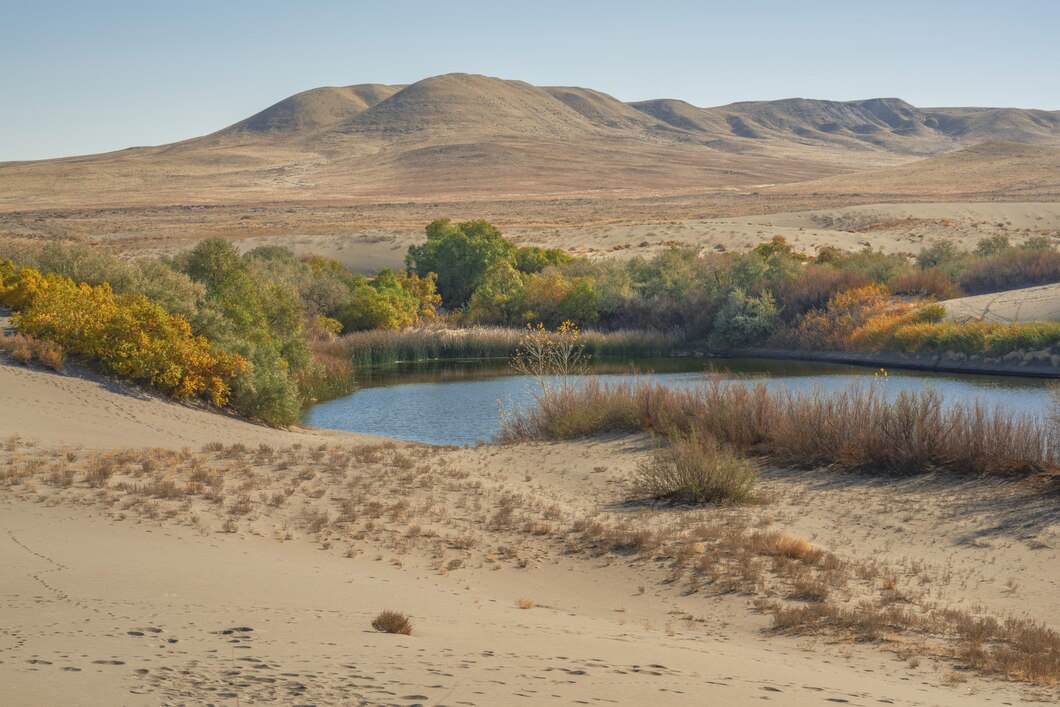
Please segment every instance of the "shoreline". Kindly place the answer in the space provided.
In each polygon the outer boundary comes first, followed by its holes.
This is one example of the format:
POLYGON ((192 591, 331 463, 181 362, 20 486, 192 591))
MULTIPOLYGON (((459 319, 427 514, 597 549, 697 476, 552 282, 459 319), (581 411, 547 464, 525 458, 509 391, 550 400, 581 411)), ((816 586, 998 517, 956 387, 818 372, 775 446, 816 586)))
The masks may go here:
POLYGON ((1002 362, 975 360, 960 360, 948 358, 946 354, 906 354, 894 352, 877 352, 873 353, 826 351, 803 351, 782 349, 751 348, 734 350, 723 355, 705 354, 709 358, 724 358, 745 357, 778 360, 789 360, 812 361, 869 367, 894 368, 942 373, 956 373, 1050 379, 1060 378, 1060 368, 1047 364, 1014 365, 1002 362))

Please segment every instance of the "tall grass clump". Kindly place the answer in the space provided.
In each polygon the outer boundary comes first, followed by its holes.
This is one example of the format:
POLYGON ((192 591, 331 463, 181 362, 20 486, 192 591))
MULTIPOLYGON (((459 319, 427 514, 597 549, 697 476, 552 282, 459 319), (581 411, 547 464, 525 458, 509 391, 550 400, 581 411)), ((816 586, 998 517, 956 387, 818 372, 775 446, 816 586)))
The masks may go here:
POLYGON ((539 391, 533 408, 506 417, 500 436, 501 441, 512 442, 531 439, 549 439, 556 440, 571 439, 609 432, 628 433, 644 429, 639 402, 629 386, 606 386, 593 376, 581 383, 563 382, 546 385, 539 391))
POLYGON ((350 394, 358 387, 353 365, 349 360, 334 355, 325 348, 327 344, 313 344, 313 365, 300 372, 297 377, 297 384, 304 404, 311 404, 315 402, 337 398, 350 394))
POLYGON ((648 460, 641 464, 636 473, 632 487, 633 495, 656 499, 692 503, 744 503, 753 500, 758 471, 756 463, 725 448, 711 437, 702 438, 694 435, 672 437, 669 444, 659 447, 648 460))
MULTIPOLYGON (((518 351, 526 329, 502 327, 477 326, 468 328, 423 327, 400 330, 376 330, 355 332, 339 337, 330 350, 336 353, 341 352, 357 366, 385 365, 402 362, 418 362, 443 359, 510 358, 518 351)), ((633 330, 610 332, 584 331, 581 335, 581 342, 587 353, 601 357, 618 356, 645 357, 665 354, 673 351, 681 342, 681 337, 674 333, 633 330)))
POLYGON ((633 385, 607 386, 592 380, 585 384, 558 387, 540 394, 535 406, 506 420, 501 438, 507 442, 522 439, 563 439, 610 431, 652 431, 671 440, 709 438, 744 455, 764 458, 774 463, 805 468, 828 466, 839 469, 909 474, 938 470, 964 474, 1012 476, 1057 471, 1060 453, 1050 421, 976 403, 946 405, 937 391, 902 392, 889 400, 877 386, 856 386, 835 393, 771 391, 761 384, 725 383, 714 379, 692 390, 675 390, 646 382, 633 385))

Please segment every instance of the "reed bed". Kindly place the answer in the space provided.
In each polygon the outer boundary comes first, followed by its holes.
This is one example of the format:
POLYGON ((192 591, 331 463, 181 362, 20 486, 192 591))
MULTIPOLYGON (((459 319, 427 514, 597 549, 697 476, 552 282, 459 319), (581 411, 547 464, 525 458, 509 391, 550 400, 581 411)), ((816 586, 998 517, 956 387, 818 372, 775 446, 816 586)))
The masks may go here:
POLYGON ((937 391, 902 392, 888 399, 878 385, 856 386, 837 393, 772 391, 762 384, 733 383, 712 379, 695 389, 677 390, 644 381, 632 384, 606 385, 593 377, 582 384, 566 383, 542 388, 535 407, 506 418, 501 440, 566 439, 606 432, 648 431, 672 440, 690 437, 713 439, 745 456, 761 457, 780 465, 802 468, 829 467, 910 475, 936 469, 963 474, 1013 476, 1057 472, 1060 467, 1060 441, 1054 421, 972 403, 947 405, 937 391))
MULTIPOLYGON (((342 356, 359 366, 369 366, 443 359, 478 358, 510 358, 517 352, 527 333, 524 329, 497 327, 444 328, 431 327, 400 330, 372 330, 347 334, 328 345, 329 354, 342 356)), ((684 340, 675 333, 669 333, 637 330, 621 330, 612 332, 586 331, 580 334, 579 343, 589 355, 604 357, 620 356, 643 357, 664 355, 673 352, 684 340)))

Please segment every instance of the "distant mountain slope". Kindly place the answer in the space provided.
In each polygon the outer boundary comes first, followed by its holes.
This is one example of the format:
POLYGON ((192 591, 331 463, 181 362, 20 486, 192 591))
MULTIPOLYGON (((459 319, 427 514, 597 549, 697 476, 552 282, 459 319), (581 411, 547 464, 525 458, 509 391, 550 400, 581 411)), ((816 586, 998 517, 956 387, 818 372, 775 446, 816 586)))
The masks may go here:
MULTIPOLYGON (((543 87, 479 75, 446 74, 403 86, 375 84, 318 88, 296 94, 211 135, 162 146, 38 162, 0 163, 0 209, 13 210, 44 207, 283 200, 344 200, 354 198, 433 198, 448 195, 533 195, 672 192, 740 188, 807 180, 896 165, 996 140, 1043 146, 1060 146, 1060 112, 996 108, 918 108, 893 97, 843 102, 796 98, 700 108, 674 98, 626 103, 591 88, 543 87)), ((960 168, 959 164, 942 161, 939 169, 960 168)), ((1038 161, 1032 166, 1052 170, 1051 163, 1038 161)))
MULTIPOLYGON (((956 151, 901 165, 830 177, 799 183, 797 190, 825 194, 848 194, 894 196, 916 196, 925 192, 943 196, 970 196, 992 194, 1036 200, 1054 200, 1060 197, 1060 147, 999 141, 990 141, 956 151)), ((778 191, 794 191, 793 185, 778 186, 778 191)))
POLYGON ((401 87, 378 84, 363 84, 344 87, 323 87, 295 94, 226 129, 221 133, 295 133, 315 130, 332 125, 366 110, 399 91, 401 87))
POLYGON ((584 117, 542 89, 520 81, 509 81, 477 75, 449 74, 419 81, 336 126, 335 131, 346 133, 404 134, 421 132, 503 134, 537 136, 583 135, 592 127, 584 117))
POLYGON ((679 129, 716 135, 727 132, 732 137, 830 143, 853 149, 880 149, 901 154, 936 154, 980 141, 1005 140, 1037 144, 1060 143, 1060 112, 997 108, 943 108, 919 109, 897 98, 881 98, 844 102, 796 98, 771 101, 741 102, 713 108, 699 108, 683 102, 666 99, 633 103, 634 107, 679 129))

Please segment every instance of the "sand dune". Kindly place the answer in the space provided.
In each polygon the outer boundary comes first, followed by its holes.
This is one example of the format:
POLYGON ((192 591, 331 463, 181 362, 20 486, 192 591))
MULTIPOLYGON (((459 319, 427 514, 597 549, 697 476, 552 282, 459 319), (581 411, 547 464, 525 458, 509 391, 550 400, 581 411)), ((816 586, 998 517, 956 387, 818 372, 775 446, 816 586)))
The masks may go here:
MULTIPOLYGON (((959 609, 1032 617, 1054 627, 1060 622, 1055 568, 1060 538, 1056 501, 1032 486, 928 477, 900 481, 767 469, 762 486, 771 502, 743 510, 624 507, 624 482, 651 446, 641 437, 460 449, 381 443, 349 435, 284 434, 152 399, 137 399, 97 381, 0 366, 1 409, 22 411, 0 418, 0 642, 0 673, 6 704, 292 704, 474 704, 604 702, 620 704, 757 703, 942 705, 1021 704, 1056 699, 1052 689, 991 681, 904 642, 879 644, 830 635, 795 637, 769 631, 769 618, 754 608, 760 590, 721 591, 673 574, 670 552, 599 552, 564 527, 577 523, 681 533, 718 523, 742 532, 776 530, 802 537, 873 574, 866 591, 893 575, 901 591, 959 609), (415 623, 412 637, 372 632, 368 622, 383 608, 405 611, 415 623)), ((761 582, 774 582, 767 562, 761 582)))
POLYGON ((1060 321, 1060 284, 1052 284, 948 300, 941 303, 947 310, 947 319, 958 321, 982 321, 1003 323, 1037 321, 1060 321))
POLYGON ((878 666, 879 658, 858 647, 812 651, 790 639, 761 639, 734 629, 706 629, 673 618, 687 602, 638 593, 637 580, 622 568, 588 568, 567 561, 526 570, 465 570, 442 575, 371 559, 334 557, 301 542, 282 543, 250 537, 204 536, 188 528, 113 522, 84 509, 4 503, 0 556, 4 566, 0 667, 7 704, 149 705, 186 703, 243 704, 555 704, 577 702, 624 704, 759 704, 764 697, 783 705, 831 704, 956 705, 1024 703, 1013 689, 972 683, 951 687, 929 669, 910 670, 897 660, 878 666), (409 637, 373 633, 367 625, 381 607, 398 607, 414 616, 415 632, 409 637), (542 606, 520 611, 516 599, 532 594, 542 606))
MULTIPOLYGON (((75 362, 68 363, 66 372, 60 373, 22 366, 0 357, 0 435, 17 435, 26 441, 47 446, 66 445, 108 449, 132 445, 178 449, 201 446, 206 439, 218 439, 245 444, 276 443, 322 443, 335 437, 326 431, 311 430, 290 432, 268 428, 204 409, 176 403, 136 387, 96 373, 75 362)), ((9 320, 0 309, 0 333, 9 328, 9 320)))
POLYGON ((79 369, 74 363, 69 374, 59 374, 0 362, 0 435, 18 434, 31 441, 46 445, 71 444, 93 448, 114 448, 126 446, 178 448, 200 446, 208 439, 219 439, 253 445, 264 443, 322 443, 334 437, 324 431, 286 432, 255 425, 239 419, 169 401, 138 389, 79 369))

